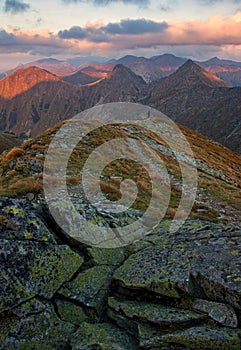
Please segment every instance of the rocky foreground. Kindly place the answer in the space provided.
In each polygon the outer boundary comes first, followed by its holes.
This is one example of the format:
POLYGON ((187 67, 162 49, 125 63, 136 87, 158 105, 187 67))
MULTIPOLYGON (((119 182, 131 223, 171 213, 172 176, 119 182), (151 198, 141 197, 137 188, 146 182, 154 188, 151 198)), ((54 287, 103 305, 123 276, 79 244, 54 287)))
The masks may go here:
POLYGON ((14 349, 73 349, 124 349, 241 349, 241 229, 232 225, 226 226, 198 220, 188 220, 182 228, 175 234, 168 233, 169 220, 163 221, 155 231, 142 240, 124 248, 112 249, 104 249, 89 247, 69 239, 54 224, 39 204, 32 204, 26 200, 0 198, 0 270, 0 349, 14 349))

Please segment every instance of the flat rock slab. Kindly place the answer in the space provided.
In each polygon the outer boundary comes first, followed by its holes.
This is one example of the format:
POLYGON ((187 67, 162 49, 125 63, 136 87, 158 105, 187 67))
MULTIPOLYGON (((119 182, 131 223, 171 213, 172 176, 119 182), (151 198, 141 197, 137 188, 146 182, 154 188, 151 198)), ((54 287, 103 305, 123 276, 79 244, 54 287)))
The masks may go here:
POLYGON ((238 326, 238 320, 235 311, 231 305, 224 304, 205 300, 201 299, 195 299, 192 304, 193 309, 195 309, 206 313, 214 320, 225 326, 235 328, 239 327, 238 326))
POLYGON ((51 298, 55 292, 59 289, 64 282, 69 280, 80 267, 83 262, 83 258, 78 254, 74 252, 67 246, 59 246, 42 242, 8 240, 0 239, 0 264, 1 268, 0 283, 0 313, 16 306, 22 302, 34 297, 36 294, 47 298, 51 298))
POLYGON ((157 304, 118 299, 111 296, 108 301, 109 307, 119 314, 123 315, 129 319, 136 320, 147 323, 153 324, 163 328, 170 327, 172 328, 175 324, 175 327, 185 326, 192 323, 199 322, 205 319, 205 315, 194 311, 176 308, 157 304))
POLYGON ((113 325, 109 323, 105 323, 99 324, 100 323, 93 324, 83 323, 72 338, 70 342, 72 350, 102 349, 105 350, 138 350, 137 342, 124 331, 113 325))
POLYGON ((187 329, 166 334, 159 332, 155 329, 144 325, 139 325, 138 334, 139 334, 140 344, 141 348, 146 349, 163 349, 167 350, 182 349, 188 350, 192 349, 199 350, 225 350, 229 349, 236 350, 240 350, 241 343, 240 342, 241 330, 235 330, 219 327, 221 328, 214 327, 207 325, 196 327, 192 327, 187 329))
MULTIPOLYGON (((153 244, 149 247, 143 249, 132 255, 115 271, 114 278, 117 284, 122 287, 129 289, 142 290, 150 291, 165 297, 181 299, 184 295, 191 298, 195 297, 229 304, 238 309, 241 309, 241 278, 240 274, 241 268, 241 229, 232 230, 228 228, 220 230, 220 225, 210 224, 210 228, 199 229, 195 222, 196 228, 193 232, 185 227, 176 234, 161 232, 155 235, 146 237, 146 240, 153 244)), ((189 227, 192 224, 188 222, 189 227)))
POLYGON ((20 306, 14 309, 11 315, 7 316, 1 323, 0 332, 0 349, 21 349, 28 350, 32 349, 39 350, 47 349, 48 350, 55 349, 64 350, 68 348, 69 338, 76 329, 71 323, 65 322, 58 318, 51 303, 44 301, 34 299, 29 302, 24 303, 20 306), (2 344, 1 339, 4 339, 4 344, 1 348, 2 344))

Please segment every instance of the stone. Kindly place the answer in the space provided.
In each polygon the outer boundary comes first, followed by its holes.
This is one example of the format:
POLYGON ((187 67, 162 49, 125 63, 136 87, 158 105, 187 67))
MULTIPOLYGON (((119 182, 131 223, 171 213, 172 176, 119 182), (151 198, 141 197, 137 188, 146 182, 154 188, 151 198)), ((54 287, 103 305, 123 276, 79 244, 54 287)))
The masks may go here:
POLYGON ((125 259, 125 252, 123 248, 122 247, 118 248, 104 248, 92 247, 88 247, 87 250, 91 258, 93 265, 98 265, 119 266, 125 259))
POLYGON ((0 200, 0 214, 4 216, 8 220, 11 225, 7 230, 3 223, 0 222, 0 238, 14 239, 23 240, 42 241, 47 242, 56 243, 56 238, 43 221, 39 216, 38 211, 38 205, 30 203, 30 202, 24 199, 11 199, 3 197, 0 200))
POLYGON ((138 301, 122 300, 112 297, 108 298, 108 304, 110 308, 114 310, 119 314, 123 315, 128 318, 142 323, 149 323, 157 326, 164 329, 169 327, 174 328, 182 327, 203 321, 205 319, 205 315, 189 310, 182 309, 158 304, 148 303, 138 301))
POLYGON ((1 268, 0 287, 0 292, 1 296, 0 303, 0 312, 10 309, 31 298, 37 295, 47 298, 51 298, 64 282, 69 280, 80 267, 83 262, 83 258, 78 254, 74 252, 67 246, 59 246, 43 242, 23 241, 0 239, 0 264, 1 268))
POLYGON ((71 281, 66 283, 59 289, 58 293, 63 296, 76 301, 80 303, 86 307, 93 310, 95 319, 99 319, 102 315, 104 310, 107 299, 108 290, 111 282, 112 270, 111 268, 104 265, 105 266, 95 266, 80 273, 76 278, 71 281))
POLYGON ((61 321, 55 313, 52 305, 48 302, 43 302, 36 300, 29 303, 22 304, 20 308, 15 308, 12 312, 23 316, 21 317, 7 316, 1 322, 0 337, 0 341, 4 342, 4 349, 19 349, 30 350, 34 349, 38 350, 47 349, 47 350, 54 349, 64 350, 68 348, 69 338, 76 330, 76 327, 70 323, 61 321))
POLYGON ((146 237, 146 240, 154 244, 132 255, 114 272, 114 279, 116 284, 127 289, 153 292, 163 297, 180 299, 185 297, 186 299, 195 298, 230 304, 233 308, 241 309, 241 280, 240 276, 241 264, 240 258, 241 248, 241 230, 237 228, 230 232, 230 228, 221 225, 209 224, 204 224, 202 229, 201 223, 195 224, 196 230, 200 224, 199 230, 192 231, 188 228, 192 224, 189 222, 175 234, 159 231, 161 232, 146 237))
POLYGON ((94 324, 82 323, 81 327, 77 331, 74 336, 71 337, 70 343, 72 350, 102 349, 105 350, 135 350, 139 349, 136 341, 124 331, 113 325, 109 323, 98 323, 94 324))
POLYGON ((88 316, 86 315, 84 310, 80 306, 68 301, 64 300, 56 299, 55 301, 59 316, 60 316, 61 320, 68 322, 75 325, 80 325, 81 323, 89 320, 88 316))
POLYGON ((238 326, 238 321, 237 316, 233 307, 227 304, 224 304, 205 300, 201 299, 194 299, 192 306, 194 309, 205 312, 213 319, 223 325, 229 327, 233 328, 237 328, 238 326))
POLYGON ((140 347, 144 349, 184 349, 217 350, 228 350, 226 349, 239 350, 240 348, 240 342, 241 330, 231 330, 230 328, 220 327, 215 327, 208 325, 204 325, 196 327, 192 327, 184 330, 167 333, 158 332, 155 328, 149 327, 145 325, 139 325, 139 331, 140 347))

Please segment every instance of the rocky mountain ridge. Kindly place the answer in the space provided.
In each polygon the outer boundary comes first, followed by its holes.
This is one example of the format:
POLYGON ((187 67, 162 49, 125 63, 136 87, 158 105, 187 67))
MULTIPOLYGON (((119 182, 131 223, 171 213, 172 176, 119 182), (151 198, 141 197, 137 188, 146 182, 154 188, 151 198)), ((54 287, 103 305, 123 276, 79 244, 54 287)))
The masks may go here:
MULTIPOLYGON (((55 349, 63 350, 96 349, 111 350, 164 349, 169 350, 180 349, 184 350, 241 349, 241 282, 240 278, 241 230, 240 226, 241 186, 240 172, 241 166, 241 156, 185 127, 180 127, 193 149, 198 170, 198 194, 191 216, 177 232, 170 233, 170 225, 179 201, 182 184, 176 153, 155 133, 130 122, 124 125, 118 124, 103 127, 99 132, 95 130, 74 149, 66 171, 69 196, 78 213, 95 226, 118 228, 121 224, 138 219, 142 212, 142 207, 132 208, 118 217, 108 210, 99 211, 93 204, 84 201, 79 190, 81 166, 95 147, 112 139, 121 137, 130 140, 138 140, 149 147, 161 157, 167 169, 171 183, 171 195, 168 215, 158 226, 141 239, 117 248, 102 248, 91 246, 73 238, 69 231, 65 232, 54 220, 42 195, 43 162, 50 142, 62 124, 2 154, 0 158, 0 188, 1 192, 0 203, 0 264, 1 268, 0 287, 0 349, 55 349), (230 206, 236 211, 236 220, 229 212, 230 206), (210 200, 216 199, 215 205, 210 200)), ((149 194, 148 179, 142 169, 120 162, 105 168, 102 177, 102 189, 104 194, 114 200, 119 197, 120 178, 133 177, 140 187, 139 205, 149 201, 142 194, 149 194), (109 181, 114 173, 116 178, 109 181)), ((146 83, 127 69, 118 66, 109 78, 114 80, 124 73, 130 89, 146 88, 146 83)), ((174 138, 176 146, 181 140, 173 132, 168 138, 174 138)), ((187 155, 179 152, 179 161, 188 160, 187 155)), ((120 91, 127 97, 131 91, 120 91)), ((109 80, 102 81, 104 88, 109 80)), ((61 209, 64 215, 66 209, 63 205, 61 209)), ((68 132, 71 138, 72 124, 68 132)), ((161 125, 155 125, 159 132, 161 125)), ((205 80, 210 89, 210 82, 205 80)))
MULTIPOLYGON (((0 97, 0 130, 14 132, 18 135, 22 134, 34 136, 64 119, 68 119, 81 111, 102 103, 123 101, 138 102, 151 106, 163 112, 175 121, 187 126, 208 136, 237 152, 241 152, 239 139, 241 131, 239 120, 241 104, 240 87, 232 88, 226 83, 197 65, 193 61, 188 61, 172 75, 147 85, 141 77, 136 75, 128 68, 120 64, 115 67, 112 72, 105 72, 100 80, 83 86, 77 86, 64 81, 52 74, 37 68, 28 68, 22 71, 14 73, 8 77, 0 81, 0 89, 3 93, 0 97), (3 97, 17 95, 7 99, 3 97), (16 88, 12 88, 13 81, 16 88), (21 93, 23 89, 28 89, 21 93)), ((97 79, 99 77, 84 76, 89 81, 97 79)))

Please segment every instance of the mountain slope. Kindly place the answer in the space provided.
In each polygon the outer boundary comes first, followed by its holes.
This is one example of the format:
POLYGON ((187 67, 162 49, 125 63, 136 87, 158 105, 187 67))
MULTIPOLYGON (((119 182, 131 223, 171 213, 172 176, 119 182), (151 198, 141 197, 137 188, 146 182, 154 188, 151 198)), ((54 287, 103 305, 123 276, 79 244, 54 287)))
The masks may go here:
MULTIPOLYGON (((198 171, 198 194, 191 216, 211 220, 217 220, 241 222, 241 180, 240 175, 241 159, 239 155, 212 141, 204 136, 185 127, 179 126, 187 138, 194 152, 198 171)), ((80 171, 86 160, 94 149, 106 142, 116 138, 121 138, 138 140, 149 147, 160 156, 170 174, 172 194, 167 216, 172 217, 178 205, 182 188, 180 170, 176 157, 162 138, 154 133, 150 133, 149 129, 130 122, 130 124, 103 126, 89 134, 88 138, 76 147, 69 161, 67 172, 67 178, 70 194, 78 193, 79 200, 84 200, 84 195, 78 184, 81 179, 80 171)), ((0 158, 0 195, 25 195, 30 192, 42 192, 42 169, 45 155, 52 138, 61 125, 54 128, 48 130, 43 134, 24 143, 20 149, 14 149, 9 152, 5 152, 0 158)), ((106 162, 104 153, 101 161, 109 166, 105 167, 101 184, 102 190, 109 199, 116 200, 120 194, 120 183, 116 177, 131 178, 137 183, 139 189, 137 201, 134 205, 136 209, 143 210, 149 202, 151 193, 150 179, 141 166, 134 165, 127 160, 119 160, 113 163, 106 162)), ((183 143, 181 139, 176 137, 175 133, 169 136, 174 139, 176 144, 183 143)), ((128 154, 133 154, 133 148, 130 149, 128 154)), ((70 123, 70 134, 73 126, 70 123)), ((185 154, 179 153, 186 159, 185 154)), ((130 140, 130 148, 133 144, 130 140)))
POLYGON ((76 72, 76 73, 69 75, 60 77, 65 81, 75 85, 84 85, 89 84, 95 82, 100 79, 98 77, 94 77, 84 73, 85 72, 79 71, 76 72))
POLYGON ((114 68, 112 72, 109 73, 105 79, 101 80, 98 84, 94 84, 90 86, 83 87, 82 92, 82 97, 86 102, 88 107, 91 107, 97 104, 112 102, 137 102, 146 87, 145 81, 139 76, 134 73, 128 68, 123 65, 117 64, 114 68))
POLYGON ((107 78, 93 85, 80 87, 66 82, 47 72, 38 68, 29 68, 15 72, 1 82, 3 87, 10 86, 10 82, 15 85, 14 89, 3 90, 7 96, 15 95, 7 100, 0 96, 0 130, 7 131, 11 131, 19 135, 23 133, 29 136, 35 136, 48 128, 53 126, 62 120, 70 118, 84 109, 92 107, 97 104, 118 101, 135 101, 140 97, 142 90, 146 85, 142 78, 136 75, 129 69, 121 65, 117 65, 112 72, 108 74, 107 78))
POLYGON ((9 99, 28 90, 38 83, 45 81, 53 81, 57 82, 61 80, 54 75, 45 70, 41 69, 37 67, 32 67, 20 69, 0 81, 0 97, 5 99, 9 99))
POLYGON ((237 152, 241 153, 241 147, 240 143, 241 131, 240 115, 241 109, 241 88, 229 88, 226 83, 220 80, 192 62, 189 61, 172 75, 160 81, 153 83, 149 93, 141 102, 158 109, 169 116, 175 121, 187 126, 219 142, 237 152))
POLYGON ((11 75, 0 82, 0 130, 13 132, 18 135, 22 134, 34 136, 54 125, 60 121, 71 117, 80 111, 81 107, 79 103, 79 92, 78 88, 62 80, 46 71, 36 67, 30 67, 15 72, 11 75))
POLYGON ((2 153, 4 151, 12 148, 21 145, 22 142, 23 141, 18 138, 10 134, 6 133, 0 132, 0 153, 2 153))
POLYGON ((210 72, 214 74, 220 78, 226 81, 232 86, 241 86, 241 63, 239 62, 232 61, 226 60, 221 60, 217 58, 213 58, 205 62, 200 62, 199 64, 204 68, 210 72))

